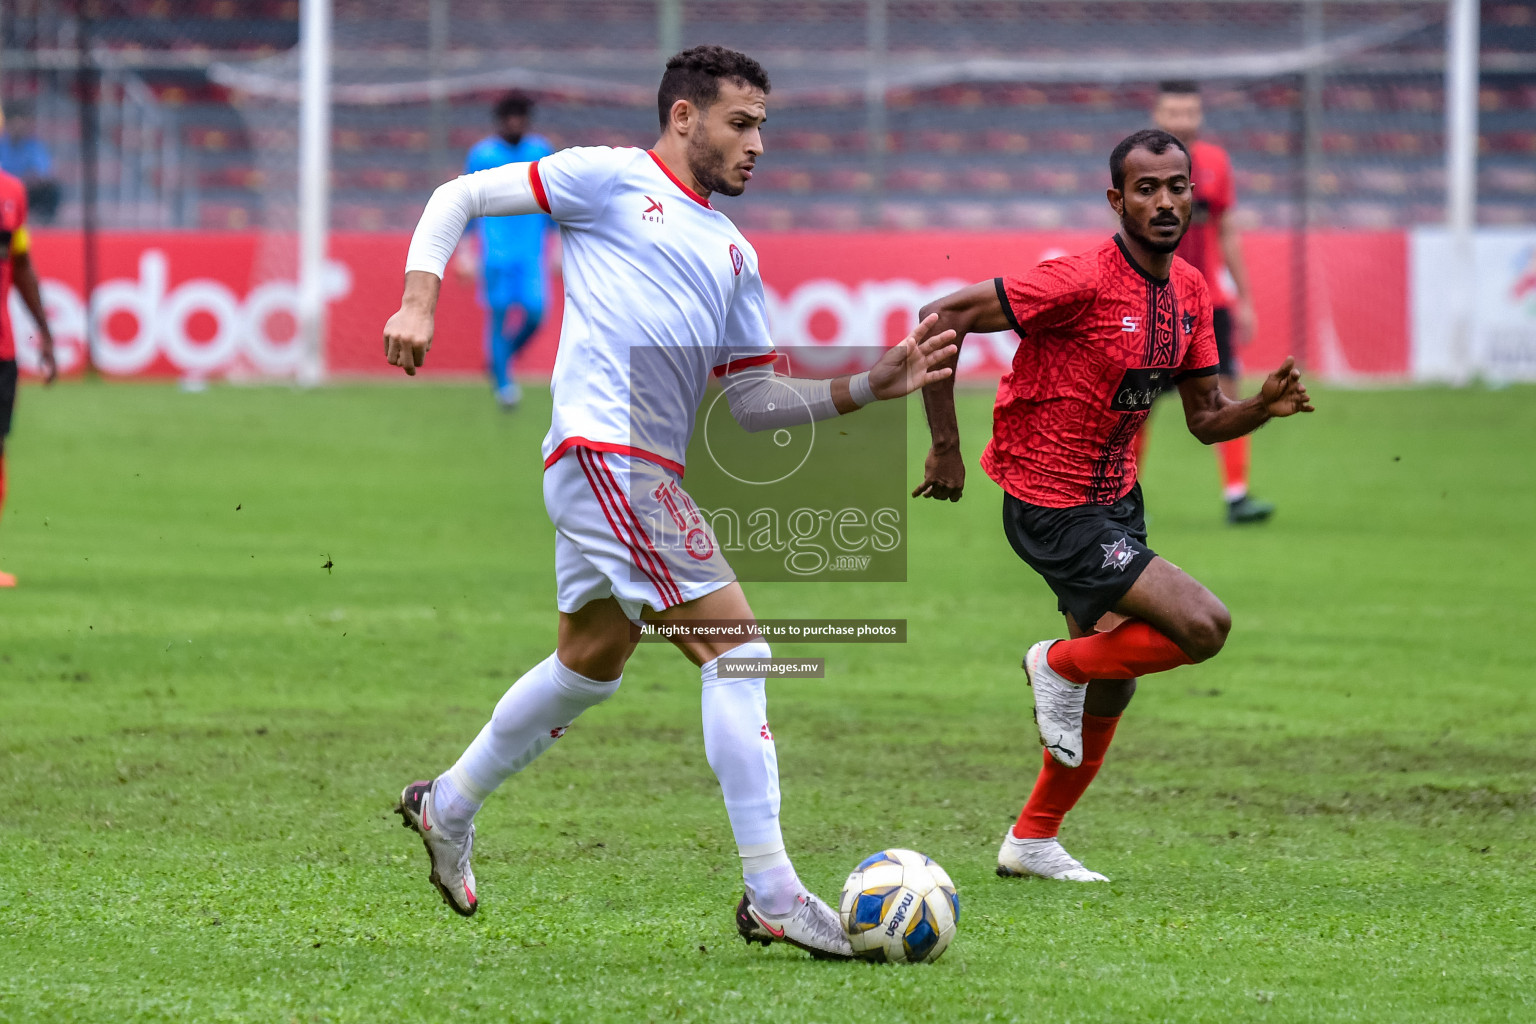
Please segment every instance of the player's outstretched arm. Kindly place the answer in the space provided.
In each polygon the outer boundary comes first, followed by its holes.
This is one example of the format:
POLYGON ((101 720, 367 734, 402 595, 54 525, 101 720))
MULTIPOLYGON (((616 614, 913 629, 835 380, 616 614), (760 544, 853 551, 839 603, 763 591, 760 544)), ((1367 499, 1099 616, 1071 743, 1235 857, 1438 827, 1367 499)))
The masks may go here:
MULTIPOLYGON (((875 398, 881 400, 900 398, 920 389, 952 377, 955 359, 958 353, 955 330, 937 328, 939 317, 935 314, 925 314, 917 326, 898 344, 886 350, 869 371, 869 386, 875 398)), ((836 399, 838 390, 835 382, 833 392, 836 399)))
POLYGON ((1314 411, 1293 357, 1288 357, 1281 367, 1267 377, 1258 394, 1246 400, 1234 400, 1222 395, 1215 375, 1186 379, 1179 385, 1189 432, 1204 444, 1218 443, 1249 434, 1270 420, 1314 411))
POLYGON ((954 401, 954 371, 965 335, 973 331, 991 332, 1006 329, 1009 325, 994 281, 987 281, 961 289, 924 306, 920 313, 923 318, 936 317, 933 330, 953 334, 953 354, 936 366, 951 372, 923 386, 923 401, 931 437, 931 449, 926 459, 923 483, 913 490, 913 496, 958 501, 963 493, 965 471, 954 401))
POLYGON ((938 366, 953 357, 952 333, 932 333, 934 317, 919 324, 902 342, 886 351, 869 371, 828 380, 779 376, 768 366, 752 366, 725 374, 724 389, 734 419, 749 432, 798 425, 851 413, 873 401, 904 397, 926 384, 946 377, 952 370, 938 366))
POLYGON ((45 383, 51 383, 57 377, 57 369, 54 342, 41 298, 38 279, 28 252, 18 252, 11 255, 14 284, 26 307, 36 323, 39 333, 39 364, 45 383))

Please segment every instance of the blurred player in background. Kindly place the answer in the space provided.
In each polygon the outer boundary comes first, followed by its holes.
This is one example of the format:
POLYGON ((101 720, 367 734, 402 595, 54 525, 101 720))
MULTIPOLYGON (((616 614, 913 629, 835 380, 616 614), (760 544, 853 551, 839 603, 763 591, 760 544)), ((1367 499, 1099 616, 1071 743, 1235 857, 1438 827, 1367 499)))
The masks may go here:
MULTIPOLYGON (((1193 211, 1191 224, 1177 253, 1204 275, 1214 304, 1213 323, 1219 361, 1219 381, 1224 393, 1237 395, 1241 370, 1237 349, 1254 339, 1257 323, 1239 234, 1233 214, 1236 197, 1230 158, 1222 147, 1199 137, 1203 122, 1203 106, 1198 84, 1192 81, 1162 82, 1152 116, 1155 126, 1177 137, 1188 148, 1193 164, 1193 211)), ((1264 521, 1274 512, 1273 504, 1252 498, 1248 489, 1250 442, 1245 436, 1216 445, 1223 476, 1228 522, 1236 525, 1264 521)), ((1146 442, 1145 431, 1138 439, 1138 457, 1146 442)))
MULTIPOLYGON (((1258 395, 1242 401, 1226 397, 1219 385, 1212 305, 1203 276, 1174 253, 1191 219, 1190 158, 1181 141, 1165 132, 1149 128, 1125 138, 1111 154, 1108 197, 1121 231, 1096 249, 971 286, 931 303, 921 314, 938 313, 937 327, 955 330, 957 346, 967 333, 1013 329, 1021 338, 1009 372, 999 385, 992 436, 981 466, 1003 488, 1003 529, 1016 553, 1051 585, 1070 637, 1031 645, 1023 661, 1045 761, 1029 800, 999 850, 997 873, 1087 882, 1107 880, 1066 853, 1057 837, 1062 820, 1092 783, 1140 676, 1210 659, 1222 649, 1232 621, 1226 607, 1207 588, 1150 549, 1132 442, 1161 390, 1179 388, 1188 430, 1207 445, 1247 435, 1269 420, 1312 410, 1292 359, 1266 378, 1258 395)), ((916 495, 958 501, 965 483, 951 377, 923 389, 933 445, 916 495)))
MULTIPOLYGON (((510 372, 513 361, 543 321, 546 304, 546 241, 556 225, 547 215, 521 217, 486 217, 478 219, 478 265, 482 301, 487 311, 486 355, 498 403, 509 411, 517 406, 522 394, 510 372)), ((466 174, 514 163, 531 163, 554 152, 544 137, 529 132, 534 105, 528 96, 516 91, 505 94, 492 109, 497 133, 483 139, 470 150, 465 165, 466 174)), ((458 268, 467 276, 475 274, 475 259, 461 250, 458 268)))
POLYGON ((0 169, 21 179, 26 189, 29 205, 29 217, 38 223, 50 223, 54 220, 61 197, 61 190, 47 146, 38 135, 31 111, 24 103, 12 102, 0 111, 0 169))
POLYGON ((552 425, 543 443, 545 504, 556 531, 557 648, 507 690, 477 738, 447 772, 406 786, 396 810, 428 847, 433 885, 456 912, 468 916, 478 908, 471 863, 475 813, 495 788, 554 744, 580 714, 616 693, 637 639, 631 625, 644 620, 683 630, 666 635, 700 671, 705 754, 718 779, 738 850, 746 889, 735 912, 738 933, 750 943, 788 942, 821 957, 849 959, 852 949, 834 910, 808 891, 791 865, 781 832, 777 755, 765 708, 768 645, 756 630, 751 609, 707 522, 681 487, 683 462, 709 378, 721 378, 732 415, 748 430, 777 429, 849 413, 874 400, 900 397, 950 372, 931 368, 955 352, 928 321, 862 373, 824 381, 778 376, 756 253, 730 220, 709 203, 710 194, 741 195, 760 155, 769 81, 756 60, 719 46, 701 46, 670 58, 657 95, 662 134, 653 149, 587 147, 464 176, 440 187, 429 201, 411 243, 402 305, 384 327, 388 360, 413 374, 430 345, 441 274, 467 222, 474 217, 552 215, 560 224, 568 301, 552 381, 552 425), (739 624, 731 633, 688 631, 693 619, 739 624))
MULTIPOLYGON (((0 242, 4 255, 0 260, 0 510, 3 510, 6 491, 6 471, 5 442, 10 430, 17 395, 18 369, 14 330, 9 313, 9 295, 13 282, 38 327, 39 335, 39 365, 45 381, 51 382, 56 375, 54 344, 40 295, 38 278, 31 262, 27 223, 28 206, 25 186, 21 179, 0 171, 0 242)), ((0 587, 14 587, 17 581, 14 575, 0 571, 0 587)))

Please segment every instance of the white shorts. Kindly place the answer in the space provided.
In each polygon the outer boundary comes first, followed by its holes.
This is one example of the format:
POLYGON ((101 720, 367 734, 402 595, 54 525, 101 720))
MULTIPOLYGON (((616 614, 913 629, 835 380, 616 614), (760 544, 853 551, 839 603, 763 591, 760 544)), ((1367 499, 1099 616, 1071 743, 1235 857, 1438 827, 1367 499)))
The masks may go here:
POLYGON ((568 614, 595 600, 613 596, 631 621, 639 621, 645 606, 661 611, 703 596, 736 580, 708 523, 681 486, 678 473, 639 457, 572 447, 545 471, 543 487, 546 509, 556 529, 557 606, 568 614))

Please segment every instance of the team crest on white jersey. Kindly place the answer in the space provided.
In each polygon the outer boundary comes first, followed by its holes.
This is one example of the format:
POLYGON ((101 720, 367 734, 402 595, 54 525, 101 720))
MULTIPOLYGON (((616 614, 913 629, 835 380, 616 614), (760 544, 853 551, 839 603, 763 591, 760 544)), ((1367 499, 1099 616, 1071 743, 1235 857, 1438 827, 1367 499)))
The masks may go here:
POLYGON ((1122 537, 1112 544, 1100 544, 1105 553, 1105 558, 1101 568, 1113 567, 1123 572, 1137 556, 1136 550, 1130 546, 1126 537, 1122 537))
POLYGON ((744 257, 740 249, 733 242, 729 247, 729 253, 735 275, 739 276, 742 270, 744 263, 744 257))

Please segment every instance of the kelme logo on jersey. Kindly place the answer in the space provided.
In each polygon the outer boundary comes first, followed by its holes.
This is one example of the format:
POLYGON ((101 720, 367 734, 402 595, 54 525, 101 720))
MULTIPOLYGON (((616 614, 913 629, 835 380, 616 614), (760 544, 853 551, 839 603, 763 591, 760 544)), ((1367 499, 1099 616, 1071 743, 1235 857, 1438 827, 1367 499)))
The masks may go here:
POLYGON ((1120 412, 1134 412, 1148 410, 1159 395, 1168 385, 1172 371, 1164 367, 1150 368, 1132 368, 1126 370, 1111 402, 1110 409, 1120 412))
POLYGON ((740 249, 733 242, 729 247, 729 253, 735 275, 739 276, 742 270, 744 262, 744 257, 740 249))
POLYGON ((664 213, 663 204, 659 200, 647 195, 643 197, 649 204, 642 213, 642 220, 659 224, 664 223, 664 213))

